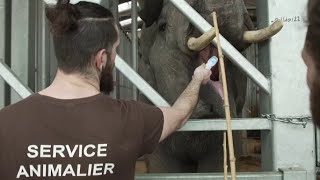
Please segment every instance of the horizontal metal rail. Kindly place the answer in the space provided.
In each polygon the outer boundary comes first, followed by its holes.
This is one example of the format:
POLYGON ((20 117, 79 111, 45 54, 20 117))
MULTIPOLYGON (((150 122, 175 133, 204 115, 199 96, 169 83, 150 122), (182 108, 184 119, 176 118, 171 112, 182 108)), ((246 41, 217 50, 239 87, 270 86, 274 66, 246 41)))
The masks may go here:
POLYGON ((131 11, 132 5, 131 1, 127 2, 126 2, 118 5, 118 12, 119 14, 128 13, 131 11))
MULTIPOLYGON (((118 12, 119 16, 128 15, 130 14, 132 7, 132 2, 130 1, 126 2, 123 3, 118 5, 118 12)), ((137 8, 140 8, 139 3, 137 3, 137 8)))
MULTIPOLYGON (((226 127, 227 127, 225 119, 221 119, 203 120, 205 119, 198 120, 194 120, 190 119, 179 131, 227 131, 226 127)), ((238 119, 232 119, 231 122, 232 126, 232 130, 271 130, 272 128, 272 122, 266 119, 261 118, 257 118, 247 119, 240 118, 238 119)))
MULTIPOLYGON (((125 19, 127 20, 120 21, 120 25, 123 27, 126 27, 131 26, 132 22, 132 21, 131 17, 130 19, 125 19)), ((137 23, 140 24, 142 23, 142 19, 139 17, 137 17, 137 23)))
MULTIPOLYGON (((220 38, 222 49, 225 55, 237 66, 243 71, 247 74, 247 76, 251 79, 260 87, 266 92, 269 94, 271 93, 270 82, 267 78, 250 63, 240 52, 221 35, 220 34, 220 38)), ((212 27, 210 23, 209 23, 196 11, 184 0, 170 0, 171 3, 187 17, 190 21, 197 29, 203 33, 209 31, 212 27)), ((216 46, 217 45, 216 38, 211 42, 215 45, 216 46)))
POLYGON ((16 75, 7 64, 5 64, 4 60, 0 59, 0 76, 16 91, 18 95, 22 97, 23 98, 25 98, 31 95, 33 92, 29 87, 23 84, 23 83, 16 75))
MULTIPOLYGON (((137 174, 135 178, 135 180, 174 180, 172 179, 179 180, 222 180, 224 176, 223 173, 186 173, 180 174, 174 173, 170 173, 168 174, 137 174)), ((281 172, 247 172, 245 173, 237 173, 237 180, 284 180, 281 172)), ((231 179, 231 176, 229 176, 229 179, 231 179)))

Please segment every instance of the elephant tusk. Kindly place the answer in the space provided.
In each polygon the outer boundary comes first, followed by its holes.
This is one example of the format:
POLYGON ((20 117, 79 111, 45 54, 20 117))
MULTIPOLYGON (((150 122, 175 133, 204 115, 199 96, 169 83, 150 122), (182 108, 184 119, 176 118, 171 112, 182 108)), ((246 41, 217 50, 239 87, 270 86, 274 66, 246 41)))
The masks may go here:
POLYGON ((190 38, 189 39, 187 44, 189 49, 195 51, 200 51, 204 49, 204 48, 208 46, 215 37, 216 36, 215 29, 213 28, 208 31, 204 33, 204 34, 197 38, 192 37, 190 38))
POLYGON ((281 30, 283 26, 283 22, 279 20, 277 20, 271 25, 270 26, 263 29, 258 30, 254 31, 245 31, 243 35, 243 39, 245 42, 252 43, 260 42, 266 40, 270 38, 276 34, 281 30))

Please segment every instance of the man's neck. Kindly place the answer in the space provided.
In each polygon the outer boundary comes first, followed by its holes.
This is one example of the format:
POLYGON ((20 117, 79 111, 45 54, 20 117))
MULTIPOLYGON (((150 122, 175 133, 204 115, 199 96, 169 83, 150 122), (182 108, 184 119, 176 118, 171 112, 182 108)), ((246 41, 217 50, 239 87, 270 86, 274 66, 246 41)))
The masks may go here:
POLYGON ((95 95, 100 93, 100 89, 98 77, 95 77, 87 78, 78 74, 66 74, 60 70, 58 70, 55 78, 51 85, 47 88, 39 92, 39 94, 48 96, 60 99, 71 99, 87 97, 95 95))

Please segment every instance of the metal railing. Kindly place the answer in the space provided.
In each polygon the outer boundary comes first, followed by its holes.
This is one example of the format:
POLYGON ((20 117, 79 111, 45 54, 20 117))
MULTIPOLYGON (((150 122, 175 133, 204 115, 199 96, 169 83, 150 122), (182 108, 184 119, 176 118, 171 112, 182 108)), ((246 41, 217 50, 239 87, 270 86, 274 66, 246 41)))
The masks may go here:
MULTIPOLYGON (((283 168, 278 170, 280 171, 278 172, 239 172, 237 175, 237 180, 303 180, 307 179, 305 170, 300 168, 283 168)), ((224 178, 224 174, 222 173, 171 173, 167 174, 137 174, 135 179, 138 180, 169 180, 173 179, 178 180, 200 180, 198 179, 205 180, 220 180, 224 178)), ((231 179, 230 174, 227 179, 231 179)))
MULTIPOLYGON (((160 94, 156 91, 138 74, 119 56, 117 54, 115 64, 116 68, 128 78, 149 100, 157 106, 164 106, 169 107, 170 105, 166 100, 162 98, 160 94)), ((221 131, 226 130, 226 121, 223 119, 216 119, 212 120, 208 119, 198 120, 191 119, 178 131, 221 131)), ((29 88, 25 85, 22 82, 8 66, 2 61, 0 61, 0 75, 19 95, 23 98, 30 96, 34 92, 29 88)), ((253 118, 245 119, 233 119, 232 124, 233 130, 271 130, 272 126, 271 121, 261 118, 253 118)))
POLYGON ((31 95, 33 92, 29 87, 23 84, 23 83, 15 74, 11 69, 11 68, 6 65, 3 59, 0 59, 0 75, 17 93, 20 97, 25 98, 31 95))
MULTIPOLYGON (((161 174, 137 174, 135 180, 173 180, 171 179, 180 180, 222 180, 225 176, 221 173, 214 173, 210 174, 204 173, 176 173, 172 174, 161 174)), ((252 172, 248 173, 238 173, 237 176, 237 180, 285 180, 287 179, 283 179, 283 177, 282 173, 278 172, 263 172, 259 173, 252 172)), ((231 179, 231 176, 229 176, 228 179, 231 179)), ((292 180, 294 179, 289 179, 292 180)))

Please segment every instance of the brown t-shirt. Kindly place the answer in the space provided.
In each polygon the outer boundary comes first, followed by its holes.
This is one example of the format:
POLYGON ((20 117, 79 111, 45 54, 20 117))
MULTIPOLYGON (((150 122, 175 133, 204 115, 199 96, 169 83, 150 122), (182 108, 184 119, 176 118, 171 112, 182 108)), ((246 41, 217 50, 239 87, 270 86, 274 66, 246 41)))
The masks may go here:
POLYGON ((152 152, 157 144, 160 138, 163 126, 163 115, 160 109, 156 107, 132 101, 115 100, 105 95, 101 94, 84 98, 69 100, 56 99, 38 94, 34 94, 23 100, 13 105, 8 106, 0 111, 0 180, 25 179, 87 179, 94 180, 98 179, 119 180, 133 180, 135 171, 135 161, 141 156, 152 152))

